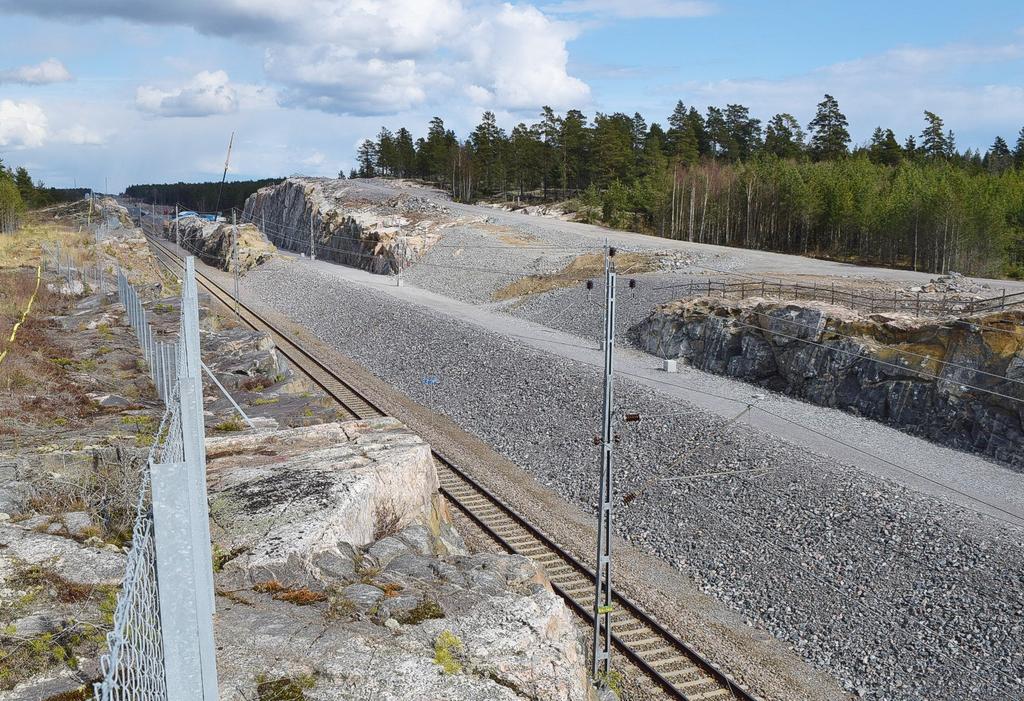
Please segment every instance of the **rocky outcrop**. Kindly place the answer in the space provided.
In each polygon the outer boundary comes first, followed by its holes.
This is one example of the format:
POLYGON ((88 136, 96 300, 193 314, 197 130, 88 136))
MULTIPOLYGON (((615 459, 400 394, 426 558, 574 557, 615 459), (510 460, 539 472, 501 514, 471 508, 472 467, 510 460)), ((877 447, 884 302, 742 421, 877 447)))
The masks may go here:
POLYGON ((365 198, 366 194, 345 181, 322 178, 290 178, 278 184, 259 190, 246 200, 243 221, 257 223, 277 247, 309 255, 311 246, 315 257, 382 274, 396 273, 422 257, 426 251, 440 239, 440 230, 452 223, 450 212, 425 198, 404 194, 394 198, 371 201, 365 198))
POLYGON ((233 254, 233 249, 235 225, 223 222, 215 223, 193 216, 189 216, 165 224, 164 235, 170 240, 180 240, 182 247, 196 254, 203 262, 228 272, 234 272, 236 257, 238 270, 244 272, 264 263, 272 257, 277 249, 262 234, 257 227, 251 224, 241 224, 237 226, 238 234, 237 256, 233 254))
POLYGON ((231 593, 218 600, 216 631, 221 699, 262 698, 271 691, 301 686, 305 699, 367 698, 403 700, 416 699, 592 701, 580 631, 538 567, 525 557, 482 553, 469 556, 437 493, 437 476, 428 445, 394 419, 386 418, 276 431, 263 431, 207 441, 213 539, 225 562, 216 578, 218 591, 231 593))
POLYGON ((344 542, 356 547, 371 543, 381 522, 401 527, 415 523, 438 526, 442 505, 436 498, 438 479, 428 445, 394 419, 384 418, 281 430, 261 431, 207 439, 208 471, 211 494, 211 517, 223 534, 225 550, 244 550, 246 556, 232 563, 251 572, 258 568, 271 570, 287 564, 294 555, 310 560, 344 542))
POLYGON ((818 404, 850 410, 955 447, 983 453, 1024 469, 1024 311, 1007 311, 978 317, 927 321, 896 315, 859 316, 843 308, 818 303, 786 304, 755 299, 730 303, 708 298, 673 302, 659 307, 638 328, 641 347, 662 358, 685 358, 696 368, 744 379, 818 404))

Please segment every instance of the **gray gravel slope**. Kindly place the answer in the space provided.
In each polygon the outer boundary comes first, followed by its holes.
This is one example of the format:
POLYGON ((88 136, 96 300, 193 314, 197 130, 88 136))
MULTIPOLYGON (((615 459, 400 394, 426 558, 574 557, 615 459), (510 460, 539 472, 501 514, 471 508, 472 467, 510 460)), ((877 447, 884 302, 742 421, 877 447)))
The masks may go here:
MULTIPOLYGON (((1018 641, 1024 630, 1024 536, 1021 531, 863 474, 823 456, 814 455, 737 423, 727 428, 718 416, 697 412, 656 418, 625 427, 617 456, 619 496, 639 490, 638 497, 618 509, 620 534, 675 565, 752 622, 788 642, 807 659, 834 672, 847 688, 873 699, 1009 699, 1021 697, 1024 684, 1024 653, 1018 641), (741 475, 670 481, 655 479, 733 470, 757 470, 741 475)), ((594 509, 596 451, 590 439, 599 423, 600 377, 593 369, 524 346, 516 342, 303 267, 279 261, 243 282, 243 292, 287 314, 421 403, 443 413, 575 503, 594 509)), ((670 414, 687 408, 628 381, 618 384, 619 405, 644 406, 649 414, 670 414)))

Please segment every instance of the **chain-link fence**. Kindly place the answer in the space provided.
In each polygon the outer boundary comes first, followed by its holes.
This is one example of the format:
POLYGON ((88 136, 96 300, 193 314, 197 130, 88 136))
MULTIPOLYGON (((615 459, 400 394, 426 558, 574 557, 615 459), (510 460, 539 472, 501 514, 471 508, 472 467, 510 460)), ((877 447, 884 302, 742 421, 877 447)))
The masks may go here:
POLYGON ((96 701, 215 701, 217 693, 212 623, 214 601, 205 477, 204 427, 198 327, 198 296, 194 274, 194 259, 188 258, 182 288, 179 334, 173 341, 159 341, 139 295, 120 269, 117 274, 118 297, 137 336, 154 383, 166 409, 158 432, 151 447, 138 498, 138 507, 122 590, 118 596, 112 631, 107 636, 109 651, 100 661, 104 679, 95 686, 96 701))

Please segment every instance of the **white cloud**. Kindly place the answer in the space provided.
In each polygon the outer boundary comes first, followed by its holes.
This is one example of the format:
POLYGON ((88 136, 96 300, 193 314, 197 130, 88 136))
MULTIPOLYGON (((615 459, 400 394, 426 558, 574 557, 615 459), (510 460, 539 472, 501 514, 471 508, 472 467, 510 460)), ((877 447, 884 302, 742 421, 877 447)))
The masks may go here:
MULTIPOLYGON (((499 3, 493 0, 291 0, 184 0, 174 3, 131 0, 35 0, 28 4, 11 0, 0 0, 0 6, 44 16, 116 17, 149 24, 184 25, 210 35, 244 37, 265 49, 266 76, 280 84, 281 104, 349 115, 389 114, 433 103, 447 106, 456 98, 465 98, 467 85, 473 100, 491 109, 536 109, 545 104, 557 107, 581 106, 589 96, 589 86, 569 74, 566 43, 575 32, 569 24, 554 21, 530 4, 499 3)), ((136 102, 143 111, 170 116, 196 116, 237 110, 230 84, 186 86, 172 90, 148 86, 139 89, 136 102)), ((640 0, 654 11, 663 11, 664 0, 640 0)))
POLYGON ((717 9, 714 3, 700 0, 565 0, 554 4, 544 6, 545 10, 556 13, 575 14, 585 14, 597 16, 609 16, 621 18, 683 18, 704 17, 715 13, 717 9))
POLYGON ((167 90, 150 86, 139 86, 136 92, 135 104, 139 110, 164 117, 198 117, 235 112, 239 106, 239 94, 235 86, 231 84, 227 73, 221 69, 217 71, 202 71, 197 74, 183 86, 167 90))
POLYGON ((310 47, 287 47, 279 49, 268 49, 265 61, 267 75, 285 86, 281 99, 282 104, 345 114, 381 114, 409 109, 426 101, 431 82, 438 80, 438 75, 422 75, 413 59, 388 60, 374 57, 364 58, 349 49, 328 45, 310 47))
POLYGON ((475 78, 470 87, 476 99, 493 94, 492 106, 514 109, 531 109, 547 104, 557 108, 576 106, 589 98, 589 86, 567 73, 568 53, 565 42, 574 35, 571 27, 551 20, 534 7, 503 4, 495 15, 484 15, 468 34, 469 74, 475 78))
POLYGON ((103 133, 82 125, 78 124, 59 131, 54 136, 53 140, 74 145, 99 145, 104 144, 107 140, 107 134, 103 133))
POLYGON ((0 100, 0 147, 31 148, 42 146, 48 135, 48 121, 46 115, 40 106, 31 102, 17 102, 6 100, 0 100))
POLYGON ((55 58, 49 58, 38 64, 21 66, 16 68, 0 72, 0 83, 17 83, 31 85, 40 85, 71 81, 73 77, 61 61, 55 58))

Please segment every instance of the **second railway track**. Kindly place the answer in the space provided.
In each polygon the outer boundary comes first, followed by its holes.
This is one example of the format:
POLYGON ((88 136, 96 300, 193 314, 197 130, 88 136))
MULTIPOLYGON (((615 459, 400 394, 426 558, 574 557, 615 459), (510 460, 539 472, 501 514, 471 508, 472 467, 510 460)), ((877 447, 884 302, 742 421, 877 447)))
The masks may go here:
MULTIPOLYGON (((437 451, 432 451, 439 471, 441 495, 504 550, 527 557, 544 567, 555 591, 573 611, 589 622, 593 612, 594 574, 586 565, 551 540, 538 528, 437 451)), ((670 697, 684 701, 754 701, 758 699, 743 689, 723 671, 657 622, 652 616, 624 597, 616 594, 612 617, 613 643, 618 651, 670 697)), ((385 412, 334 372, 327 364, 301 345, 296 339, 242 303, 238 302, 216 282, 197 270, 197 281, 215 298, 230 309, 234 309, 244 323, 253 329, 269 334, 282 354, 298 369, 320 387, 349 415, 357 419, 385 416, 385 412)), ((152 232, 147 232, 147 237, 161 263, 175 274, 183 268, 179 254, 152 232)))

